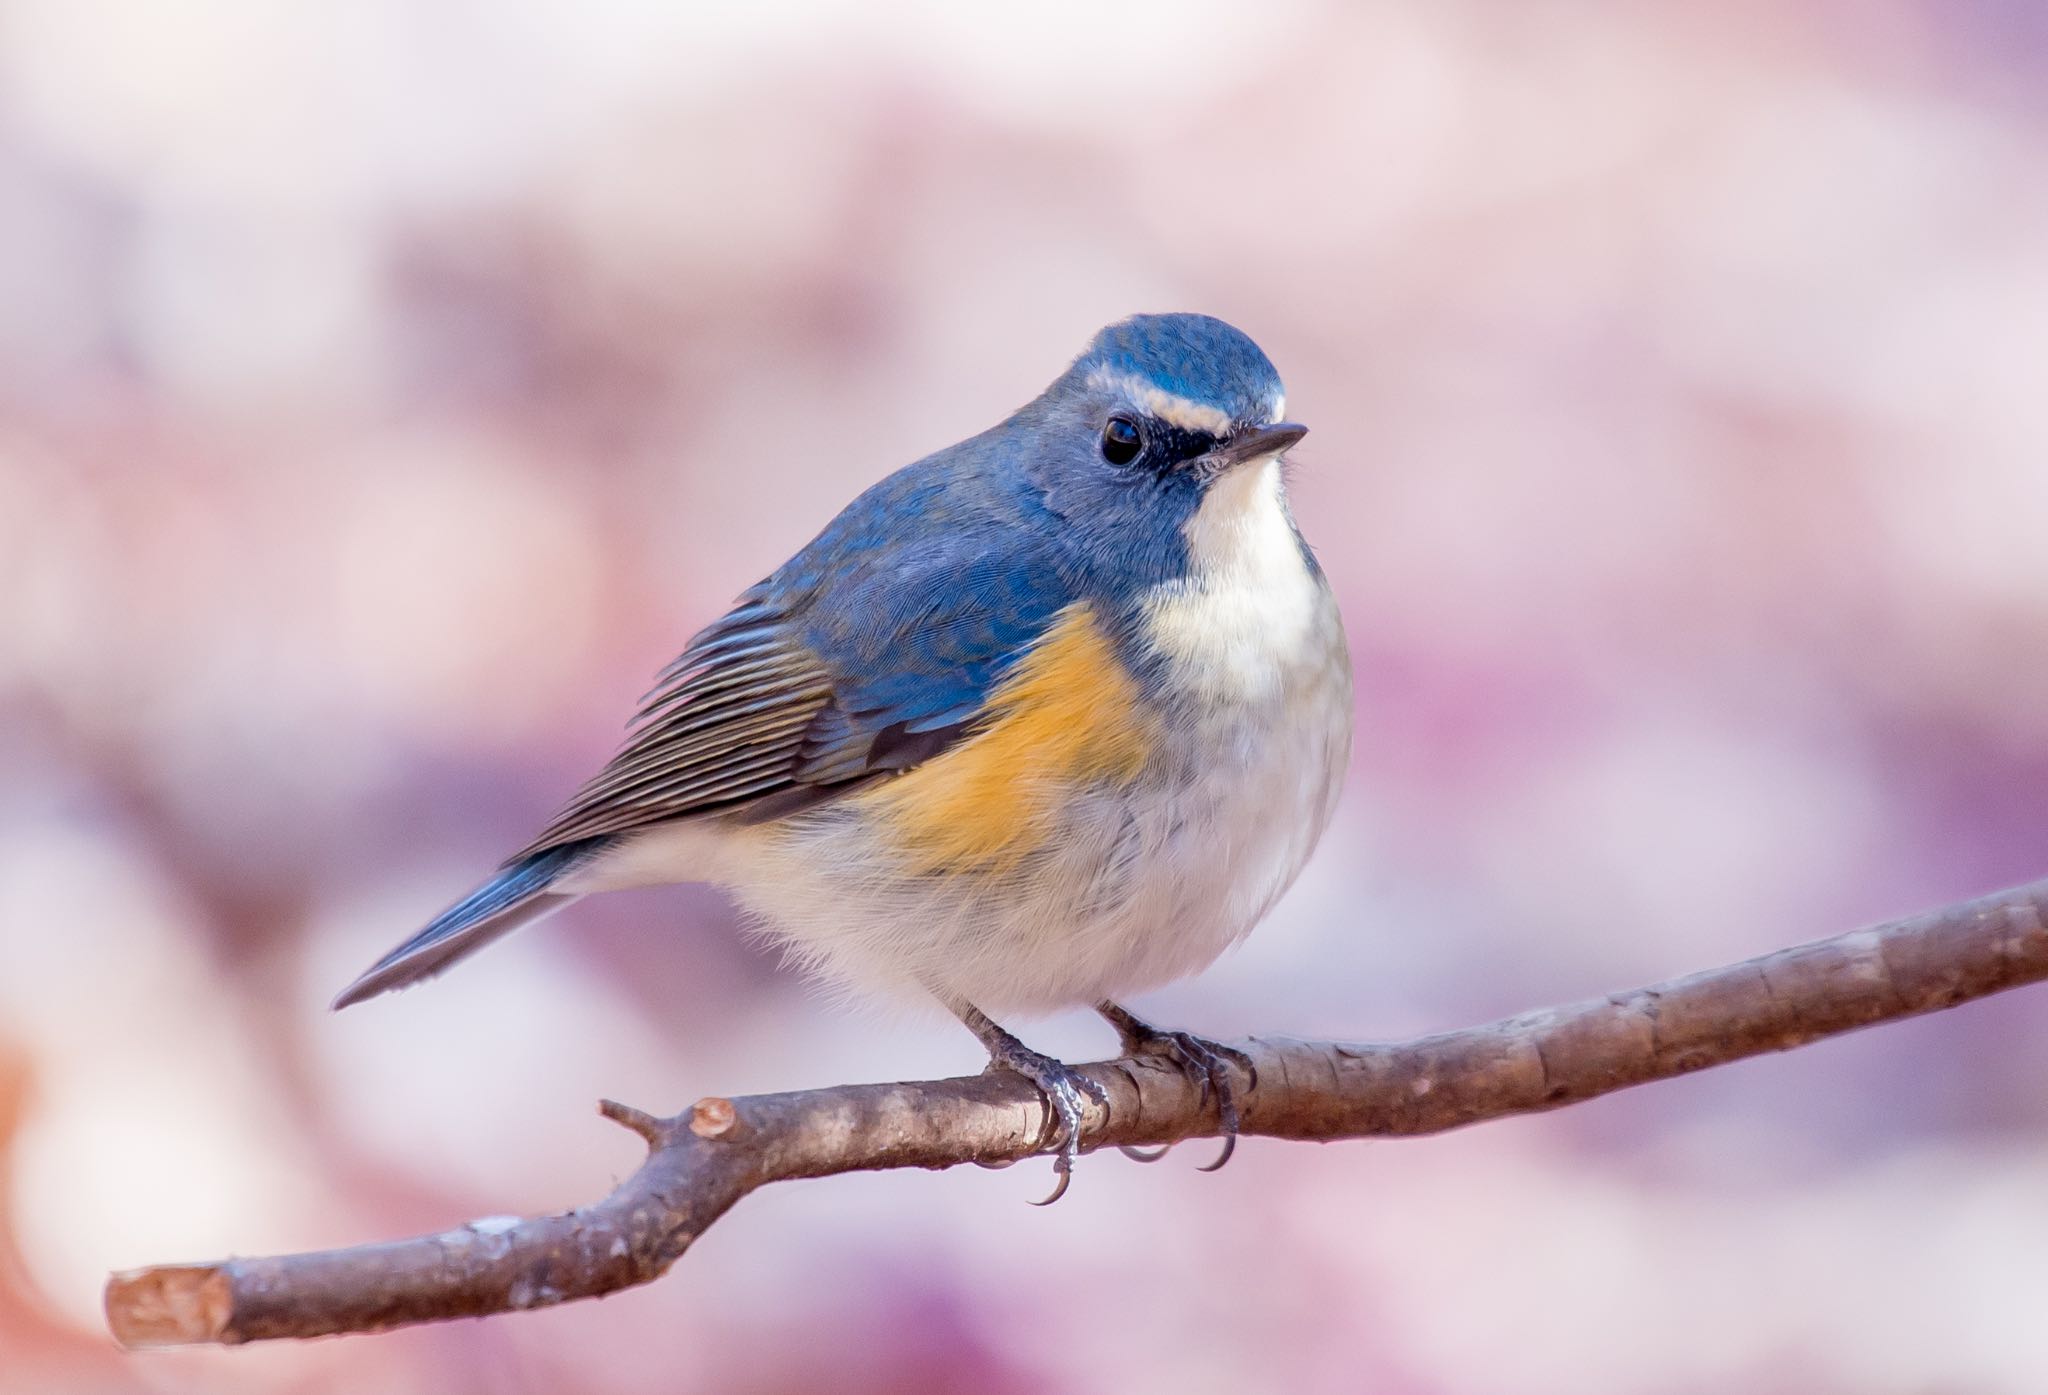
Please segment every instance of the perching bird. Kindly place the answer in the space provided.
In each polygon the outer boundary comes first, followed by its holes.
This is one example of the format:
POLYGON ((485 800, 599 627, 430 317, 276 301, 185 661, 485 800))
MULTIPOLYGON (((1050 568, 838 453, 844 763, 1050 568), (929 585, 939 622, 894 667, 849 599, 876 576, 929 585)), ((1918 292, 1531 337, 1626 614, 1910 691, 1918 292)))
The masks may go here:
POLYGON ((798 553, 698 635, 660 677, 618 754, 493 878, 377 962, 335 1000, 338 1008, 413 982, 588 893, 695 880, 722 886, 805 966, 856 989, 929 992, 973 1030, 997 1065, 1035 1082, 1061 1124, 1060 1190, 1079 1148, 1084 1095, 1105 1102, 1093 1082, 1012 1037, 992 1017, 1091 1005, 1117 1028, 1128 1052, 1170 1055, 1216 1093, 1226 1134, 1237 1125, 1224 1047, 1143 1024, 1116 1001, 1201 970, 1250 931, 1299 873, 1332 813, 1350 747, 1352 679, 1334 597, 1287 507, 1281 457, 1306 431, 1283 420, 1283 385, 1269 360, 1245 334, 1207 315, 1140 315, 1110 326, 1037 398, 991 429, 902 469, 865 492, 798 553))

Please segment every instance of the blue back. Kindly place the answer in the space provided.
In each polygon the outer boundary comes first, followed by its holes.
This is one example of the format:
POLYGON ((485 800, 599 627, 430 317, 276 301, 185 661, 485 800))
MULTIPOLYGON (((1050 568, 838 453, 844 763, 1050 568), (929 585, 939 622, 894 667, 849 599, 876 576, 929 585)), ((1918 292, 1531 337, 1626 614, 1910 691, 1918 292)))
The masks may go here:
POLYGON ((1237 421, 1264 422, 1282 394, 1278 374, 1253 341, 1220 320, 1198 315, 1137 316, 1108 327, 1043 394, 996 427, 908 466, 864 492, 793 558, 751 593, 784 612, 833 675, 841 709, 882 725, 901 722, 914 732, 965 720, 1062 607, 1086 599, 1126 645, 1135 621, 1134 602, 1153 586, 1186 573, 1185 524, 1200 503, 1200 486, 1192 476, 1170 475, 1138 484, 1103 460, 1098 446, 1104 418, 1119 404, 1094 385, 1105 370, 1220 409, 1237 421))
POLYGON ((863 780, 923 763, 968 732, 997 686, 1065 608, 1084 601, 1142 694, 1158 696, 1159 662, 1140 637, 1140 601, 1157 586, 1187 573, 1186 525, 1214 474, 1197 465, 1242 423, 1268 423, 1277 406, 1279 379, 1249 340, 1220 322, 1197 316, 1141 317, 1112 326, 1042 394, 995 428, 916 462, 864 492, 798 553, 693 640, 650 696, 625 746, 572 800, 525 853, 718 810, 766 820, 822 803, 863 780), (1118 416, 1145 423, 1146 448, 1113 461, 1103 449, 1105 425, 1118 416))
POLYGON ((839 707, 881 726, 901 722, 912 732, 961 722, 978 710, 990 689, 1063 607, 1097 589, 1101 583, 1021 468, 1016 443, 990 432, 909 466, 868 490, 760 587, 763 598, 783 609, 807 646, 832 673, 839 707))

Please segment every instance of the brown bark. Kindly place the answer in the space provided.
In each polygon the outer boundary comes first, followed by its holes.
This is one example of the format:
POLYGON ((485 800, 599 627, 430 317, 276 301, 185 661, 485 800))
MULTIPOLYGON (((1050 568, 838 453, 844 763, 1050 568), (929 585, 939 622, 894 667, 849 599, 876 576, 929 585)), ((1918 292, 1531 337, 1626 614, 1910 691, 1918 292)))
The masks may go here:
MULTIPOLYGON (((128 1347, 312 1336, 495 1313, 601 1295, 657 1278, 736 1201, 765 1183, 862 1170, 1009 1162, 1039 1149, 1048 1114, 1034 1087, 1001 1073, 929 1082, 846 1086, 731 1100, 711 1098, 668 1120, 606 1101, 601 1112, 647 1139, 648 1159, 602 1202, 557 1216, 475 1221, 440 1234, 332 1251, 127 1271, 110 1277, 104 1300, 112 1333, 128 1347)), ((1244 1135, 1321 1140, 1425 1134, 1493 1118, 1556 1108, 1623 1088, 1942 1008, 2048 977, 2048 880, 2005 893, 1640 989, 1401 1043, 1350 1043, 1259 1037, 1237 1043, 1257 1072, 1237 1076, 1244 1135)), ((1175 1067, 1125 1059, 1084 1068, 1108 1092, 1108 1110, 1091 1109, 1087 1145, 1159 1145, 1217 1132, 1216 1105, 1175 1067)))

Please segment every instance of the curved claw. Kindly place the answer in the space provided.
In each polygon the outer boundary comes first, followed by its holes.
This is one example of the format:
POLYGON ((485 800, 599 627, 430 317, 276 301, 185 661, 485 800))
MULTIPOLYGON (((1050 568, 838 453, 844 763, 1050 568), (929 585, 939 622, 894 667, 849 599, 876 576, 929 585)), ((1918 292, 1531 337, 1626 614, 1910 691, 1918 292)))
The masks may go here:
POLYGON ((1200 1172, 1209 1173, 1218 1171, 1232 1159, 1237 1142, 1237 1134, 1233 1128, 1225 1135, 1223 1147, 1215 1160, 1198 1168, 1200 1172))
MULTIPOLYGON (((1234 1048, 1209 1041, 1189 1033, 1156 1029, 1113 1003, 1098 1008, 1118 1030, 1130 1055, 1151 1054, 1165 1057, 1193 1078, 1202 1108, 1214 1098, 1224 1144, 1217 1158, 1200 1169, 1205 1172, 1217 1171, 1232 1159, 1241 1125, 1237 1094, 1228 1068, 1231 1063, 1245 1070, 1250 1087, 1257 1088, 1257 1071, 1248 1055, 1234 1048)), ((1165 1151, 1142 1158, 1127 1146, 1121 1151, 1142 1161, 1153 1161, 1165 1151)))
POLYGON ((1063 1155, 1055 1159, 1054 1167, 1057 1180, 1055 1187, 1051 1194, 1041 1200, 1027 1203, 1037 1207, 1049 1206, 1062 1198, 1066 1193, 1071 1183, 1073 1172, 1071 1162, 1063 1155))
POLYGON ((1049 1206, 1063 1197, 1071 1183, 1075 1162, 1079 1155, 1082 1127, 1083 1095, 1106 1108, 1108 1095, 1100 1085, 1048 1057, 1046 1069, 1032 1078, 1048 1101, 1048 1132, 1057 1124, 1058 1132, 1046 1141, 1060 1140, 1061 1146, 1054 1159, 1056 1185, 1051 1195, 1032 1205, 1049 1206))
POLYGON ((1005 1170, 1015 1165, 1020 1159, 1013 1158, 999 1161, 990 1161, 979 1159, 972 1160, 976 1166, 989 1170, 1005 1170))
POLYGON ((1052 1194, 1033 1205, 1049 1205, 1063 1197, 1070 1185, 1075 1161, 1079 1157, 1085 1110, 1089 1101, 1107 1110, 1108 1093, 1100 1084, 1055 1059, 1029 1049, 1008 1034, 992 1028, 986 1038, 991 1054, 991 1066, 1019 1074, 1036 1086, 1048 1106, 1039 1146, 1057 1149, 1053 1164, 1058 1179, 1052 1194))
POLYGON ((1214 1086, 1218 1101, 1219 1120, 1224 1136, 1223 1147, 1214 1161, 1201 1167, 1199 1171, 1208 1172, 1220 1171, 1231 1159, 1236 1148, 1241 1122, 1234 1091, 1224 1071, 1219 1053, 1210 1056, 1207 1062, 1207 1074, 1214 1086))
POLYGON ((1154 1163, 1164 1158, 1171 1150, 1173 1144, 1164 1144, 1150 1149, 1134 1145, 1119 1145, 1119 1151, 1126 1157, 1134 1161, 1147 1164, 1154 1163))
POLYGON ((1065 1195, 1071 1183, 1080 1143, 1082 1116, 1081 1095, 1085 1093, 1099 1103, 1106 1104, 1106 1093, 1093 1082, 1055 1063, 1057 1073, 1035 1081, 1048 1100, 1048 1132, 1056 1121, 1062 1146, 1052 1160, 1057 1183, 1049 1196, 1030 1204, 1041 1207, 1052 1205, 1065 1195))

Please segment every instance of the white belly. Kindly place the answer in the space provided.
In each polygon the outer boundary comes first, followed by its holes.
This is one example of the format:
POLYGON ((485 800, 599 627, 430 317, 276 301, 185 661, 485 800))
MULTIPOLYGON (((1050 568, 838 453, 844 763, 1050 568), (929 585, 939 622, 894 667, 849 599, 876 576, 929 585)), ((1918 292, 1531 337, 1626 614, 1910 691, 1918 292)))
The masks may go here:
MULTIPOLYGON (((1351 679, 1336 603, 1305 563, 1279 501, 1277 470, 1255 465, 1215 518, 1206 507, 1188 532, 1198 569, 1150 599, 1149 630, 1164 667, 1162 736, 1142 775, 1123 788, 1077 791, 1063 806, 1059 831, 1023 870, 1000 877, 896 874, 900 861, 876 828, 832 808, 757 830, 682 823, 644 834, 628 856, 645 880, 708 879, 723 885, 806 966, 851 989, 873 992, 933 991, 997 1014, 1042 1012, 1114 999, 1197 973, 1248 932, 1297 876, 1332 813, 1350 749, 1351 679)), ((606 880, 626 880, 625 858, 606 880)))

